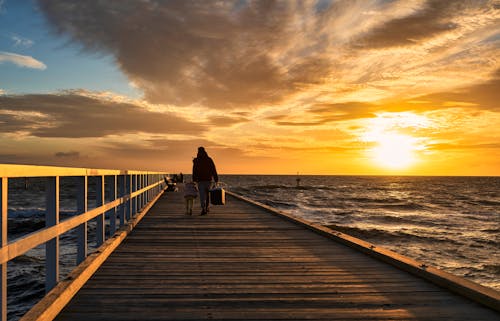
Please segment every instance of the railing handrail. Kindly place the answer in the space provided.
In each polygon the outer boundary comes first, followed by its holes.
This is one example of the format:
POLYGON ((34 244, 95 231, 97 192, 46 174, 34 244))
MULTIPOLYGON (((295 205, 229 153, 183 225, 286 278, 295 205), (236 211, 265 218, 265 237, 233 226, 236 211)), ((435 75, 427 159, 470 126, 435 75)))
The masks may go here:
POLYGON ((59 283, 59 236, 76 228, 77 238, 77 267, 88 255, 87 223, 91 220, 96 219, 95 233, 97 246, 102 245, 106 241, 105 228, 105 214, 109 215, 109 238, 116 233, 117 218, 121 228, 159 194, 165 189, 164 178, 168 173, 147 171, 80 168, 46 166, 0 164, 0 321, 7 321, 7 263, 11 260, 44 243, 46 248, 45 257, 46 267, 45 280, 47 293, 59 283), (45 227, 9 242, 7 233, 8 213, 8 183, 10 178, 27 178, 30 177, 42 177, 46 179, 46 194, 45 227), (74 177, 76 184, 75 200, 77 204, 75 216, 59 222, 59 209, 60 177, 74 177), (88 210, 88 201, 89 177, 95 177, 96 208, 88 210), (106 195, 105 183, 108 180, 108 191, 110 195, 106 195))
MULTIPOLYGON (((67 232, 83 223, 93 219, 104 212, 125 203, 132 198, 148 190, 150 188, 144 188, 135 192, 130 196, 128 195, 107 203, 104 205, 74 216, 50 227, 46 227, 28 234, 17 239, 0 248, 0 264, 7 262, 25 253, 31 249, 67 232)), ((151 188, 157 186, 162 183, 159 182, 154 184, 150 185, 151 188)))
POLYGON ((167 173, 155 171, 126 170, 116 169, 102 169, 86 168, 64 167, 50 166, 28 165, 4 164, 0 164, 0 177, 16 178, 23 177, 37 177, 60 176, 85 176, 118 175, 126 175, 139 174, 143 175, 152 174, 162 174, 166 175, 167 173))

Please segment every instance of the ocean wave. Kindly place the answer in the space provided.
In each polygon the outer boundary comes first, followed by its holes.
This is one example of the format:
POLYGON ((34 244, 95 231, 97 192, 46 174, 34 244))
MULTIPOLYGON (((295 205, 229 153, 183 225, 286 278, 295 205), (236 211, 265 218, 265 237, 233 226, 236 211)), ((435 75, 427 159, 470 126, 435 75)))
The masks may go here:
POLYGON ((267 204, 266 205, 280 209, 294 209, 298 207, 297 204, 292 203, 288 202, 276 201, 272 201, 264 199, 258 201, 265 204, 267 204))
POLYGON ((384 226, 388 224, 393 225, 397 224, 402 226, 405 225, 427 227, 427 228, 434 227, 438 227, 447 226, 448 223, 444 224, 434 219, 432 220, 429 219, 425 220, 420 216, 416 215, 409 215, 399 216, 391 215, 387 213, 381 214, 375 213, 364 219, 368 219, 372 222, 384 226))
POLYGON ((363 228, 348 226, 336 225, 328 224, 327 227, 332 229, 352 236, 357 237, 366 241, 379 241, 383 243, 387 241, 395 241, 399 240, 425 242, 431 243, 438 242, 453 242, 453 240, 438 236, 416 235, 402 230, 398 231, 393 231, 385 230, 374 228, 363 228))
POLYGON ((45 227, 45 218, 30 218, 28 219, 8 219, 8 230, 9 236, 13 235, 25 234, 41 229, 45 227))
POLYGON ((482 199, 484 200, 474 200, 469 202, 469 204, 474 205, 492 206, 500 206, 500 201, 488 200, 482 199))
POLYGON ((28 218, 41 217, 45 215, 45 208, 35 207, 20 207, 22 208, 9 207, 8 210, 8 217, 11 218, 28 218))
MULTIPOLYGON (((32 218, 36 218, 45 217, 45 208, 35 207, 8 207, 8 217, 14 219, 19 218, 23 219, 32 218)), ((75 209, 60 208, 59 215, 62 216, 71 216, 75 215, 76 211, 75 209)), ((89 210, 93 208, 90 205, 89 210)))
POLYGON ((484 264, 482 267, 484 271, 485 271, 492 274, 499 275, 500 275, 500 264, 484 264))
MULTIPOLYGON (((27 213, 34 213, 29 216, 27 215, 22 215, 8 218, 8 233, 9 239, 13 239, 32 232, 45 228, 45 213, 40 213, 30 209, 25 210, 20 212, 27 213)), ((59 215, 60 220, 63 220, 74 215, 74 212, 60 212, 59 215)))
POLYGON ((45 288, 43 276, 44 264, 44 260, 36 257, 26 255, 22 255, 9 262, 8 269, 8 279, 7 283, 8 301, 8 305, 9 309, 8 314, 8 320, 12 320, 17 319, 25 313, 38 301, 45 295, 45 288))
MULTIPOLYGON (((246 190, 259 191, 272 191, 276 190, 291 191, 295 190, 298 191, 316 191, 321 190, 326 191, 339 190, 339 188, 324 185, 320 186, 304 185, 295 185, 273 184, 266 184, 262 185, 252 185, 244 187, 246 190)), ((241 190, 241 187, 233 186, 228 186, 233 190, 241 190)))
POLYGON ((412 211, 419 210, 423 210, 427 209, 427 207, 423 205, 411 202, 407 202, 405 203, 392 203, 388 204, 378 205, 378 207, 382 209, 395 210, 405 210, 412 211))

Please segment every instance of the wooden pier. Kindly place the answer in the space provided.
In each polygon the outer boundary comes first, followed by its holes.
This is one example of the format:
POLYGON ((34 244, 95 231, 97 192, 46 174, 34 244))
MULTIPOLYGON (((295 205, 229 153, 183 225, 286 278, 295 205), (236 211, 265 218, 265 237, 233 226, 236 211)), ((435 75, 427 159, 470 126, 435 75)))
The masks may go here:
MULTIPOLYGON (((358 251, 313 231, 305 225, 295 223, 254 204, 229 195, 226 206, 214 206, 208 216, 198 216, 198 211, 191 216, 185 215, 182 193, 165 193, 57 317, 57 320, 216 320, 447 320, 500 320, 498 312, 358 251)), ((498 292, 492 290, 494 300, 498 292)))

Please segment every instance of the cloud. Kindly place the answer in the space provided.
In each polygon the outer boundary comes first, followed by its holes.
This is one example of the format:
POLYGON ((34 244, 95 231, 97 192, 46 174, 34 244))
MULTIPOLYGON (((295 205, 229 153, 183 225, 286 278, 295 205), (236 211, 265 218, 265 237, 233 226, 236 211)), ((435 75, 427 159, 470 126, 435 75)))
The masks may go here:
POLYGON ((274 168, 283 169, 283 159, 279 154, 269 153, 265 155, 256 155, 252 153, 252 146, 246 146, 242 148, 233 147, 205 139, 183 139, 179 140, 169 139, 152 139, 143 141, 139 144, 135 143, 112 142, 98 147, 102 151, 110 154, 119 159, 127 159, 128 168, 141 168, 147 167, 158 170, 165 170, 171 172, 172 167, 190 174, 192 167, 192 159, 196 157, 197 147, 204 146, 210 156, 214 159, 218 172, 223 174, 234 173, 241 173, 242 169, 248 169, 244 172, 259 172, 259 168, 273 167, 274 168), (147 163, 144 162, 145 158, 149 160, 147 163))
POLYGON ((372 48, 413 45, 427 39, 443 33, 451 31, 457 28, 457 24, 453 22, 453 18, 456 13, 460 13, 467 9, 467 4, 463 2, 453 1, 429 0, 420 8, 411 14, 407 16, 390 20, 380 26, 373 29, 366 36, 361 39, 361 44, 367 47, 372 48))
POLYGON ((452 91, 442 92, 421 96, 416 99, 427 102, 419 105, 420 108, 436 109, 450 107, 467 107, 471 109, 476 109, 500 111, 500 68, 493 75, 491 79, 487 82, 456 89, 452 91))
POLYGON ((34 58, 30 56, 26 56, 13 53, 6 52, 0 51, 0 64, 4 62, 9 62, 21 67, 31 68, 36 69, 45 70, 47 67, 43 62, 39 61, 34 58))
POLYGON ((62 2, 41 0, 40 7, 59 32, 69 34, 71 38, 93 51, 98 50, 113 53, 119 65, 135 84, 144 90, 148 101, 155 103, 169 103, 181 105, 200 103, 214 107, 220 107, 275 102, 292 89, 292 84, 283 71, 267 52, 277 46, 279 39, 287 33, 286 26, 291 13, 286 4, 280 4, 273 1, 256 2, 246 5, 239 2, 151 1, 147 2, 127 1, 113 2, 91 1, 74 1, 62 2))
POLYGON ((299 113, 292 113, 270 116, 265 119, 272 120, 276 125, 283 126, 295 126, 299 127, 304 126, 318 126, 336 122, 374 117, 375 112, 387 111, 389 107, 382 105, 378 105, 369 103, 357 102, 348 102, 344 103, 314 103, 299 113))
POLYGON ((11 38, 14 42, 14 47, 18 47, 27 48, 31 47, 34 43, 35 42, 30 39, 21 37, 17 35, 12 35, 11 38))
POLYGON ((137 133, 198 135, 206 129, 205 125, 184 119, 171 112, 158 112, 149 110, 137 102, 128 102, 106 96, 96 95, 86 92, 69 91, 56 94, 0 95, 0 124, 1 122, 0 132, 9 133, 21 131, 26 132, 31 136, 42 137, 77 138, 132 134, 137 133))
POLYGON ((234 116, 230 115, 230 116, 219 115, 221 116, 214 116, 209 118, 209 123, 214 126, 221 127, 228 127, 242 123, 247 122, 251 121, 250 120, 249 118, 236 115, 234 116))
POLYGON ((0 159, 3 164, 19 164, 19 157, 15 154, 6 154, 0 153, 0 159))
POLYGON ((54 154, 56 157, 63 158, 78 158, 80 157, 80 153, 76 151, 70 151, 68 152, 57 152, 54 154))
POLYGON ((275 106, 292 101, 298 96, 306 94, 337 103, 356 100, 371 101, 402 95, 411 96, 424 92, 439 91, 480 82, 497 66, 496 59, 500 50, 495 46, 497 9, 494 1, 386 0, 362 1, 341 0, 337 1, 188 1, 182 0, 120 1, 38 0, 38 4, 55 31, 66 36, 89 52, 102 52, 114 55, 117 64, 135 85, 143 91, 147 100, 152 103, 165 103, 180 106, 200 105, 218 109, 236 109, 275 106), (477 70, 474 77, 467 77, 472 69, 477 70))
POLYGON ((458 150, 456 151, 473 150, 479 149, 483 150, 485 149, 500 150, 500 145, 499 143, 465 144, 443 143, 437 143, 435 144, 429 144, 428 149, 431 150, 458 150))

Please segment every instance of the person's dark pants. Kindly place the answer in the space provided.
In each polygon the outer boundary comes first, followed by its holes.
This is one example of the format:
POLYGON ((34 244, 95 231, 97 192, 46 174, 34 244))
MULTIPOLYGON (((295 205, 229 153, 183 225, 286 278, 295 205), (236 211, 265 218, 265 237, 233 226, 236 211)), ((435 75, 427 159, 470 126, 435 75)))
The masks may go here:
POLYGON ((202 210, 207 211, 208 211, 210 201, 209 198, 209 190, 211 186, 211 181, 201 181, 199 182, 198 183, 198 187, 200 198, 200 203, 202 210))

